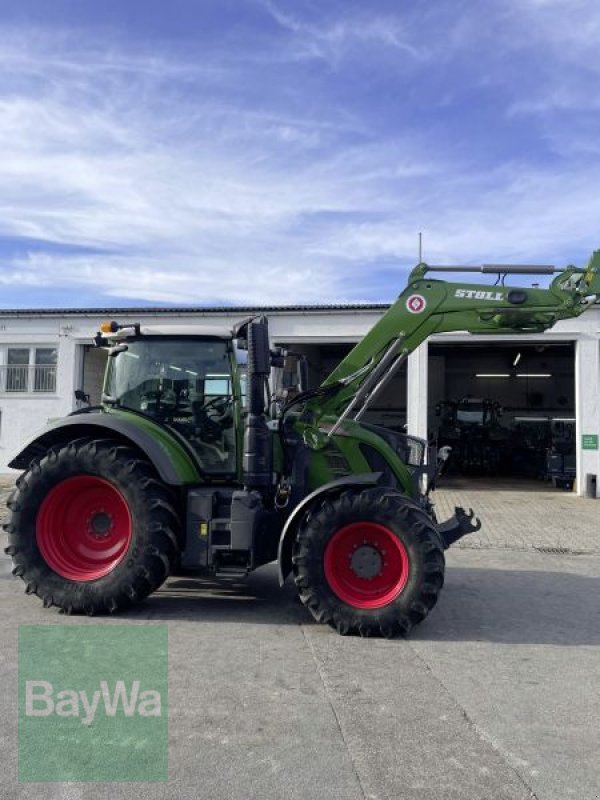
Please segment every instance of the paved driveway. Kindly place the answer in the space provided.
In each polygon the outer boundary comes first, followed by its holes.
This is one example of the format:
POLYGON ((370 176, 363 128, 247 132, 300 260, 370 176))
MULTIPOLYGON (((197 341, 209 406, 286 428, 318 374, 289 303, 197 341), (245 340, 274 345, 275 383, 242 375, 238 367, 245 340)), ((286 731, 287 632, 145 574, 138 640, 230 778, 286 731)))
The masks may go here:
POLYGON ((273 566, 264 567, 242 584, 173 577, 159 593, 117 620, 63 617, 22 592, 22 583, 10 576, 8 559, 0 560, 2 609, 0 658, 3 771, 1 798, 158 798, 350 800, 416 798, 420 800, 555 800, 600 798, 600 527, 597 523, 600 503, 531 488, 518 493, 454 485, 438 493, 438 508, 476 501, 484 523, 482 533, 448 553, 447 582, 437 608, 406 642, 344 638, 313 622, 295 600, 291 585, 279 591, 273 566), (170 778, 166 784, 21 784, 17 782, 16 656, 18 624, 109 625, 125 621, 133 625, 164 620, 169 626, 170 778))

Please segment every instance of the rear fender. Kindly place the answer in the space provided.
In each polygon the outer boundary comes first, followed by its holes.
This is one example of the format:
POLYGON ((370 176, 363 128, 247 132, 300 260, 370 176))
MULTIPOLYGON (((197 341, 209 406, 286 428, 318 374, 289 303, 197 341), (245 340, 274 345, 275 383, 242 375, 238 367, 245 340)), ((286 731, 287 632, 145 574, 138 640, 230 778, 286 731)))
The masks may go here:
POLYGON ((292 569, 292 557, 293 545, 299 524, 305 512, 326 496, 331 494, 338 493, 345 488, 356 488, 372 486, 377 484, 383 473, 377 472, 344 477, 323 485, 305 497, 294 509, 286 521, 279 540, 278 553, 279 582, 282 586, 292 569))
POLYGON ((169 432, 147 418, 143 418, 143 424, 137 424, 125 416, 101 412, 94 412, 83 415, 77 414, 49 423, 45 429, 31 438, 19 452, 11 457, 8 467, 24 470, 28 468, 34 458, 43 456, 50 447, 60 445, 81 437, 110 438, 135 446, 145 454, 152 463, 165 483, 172 485, 183 485, 202 482, 201 474, 190 453, 169 432))

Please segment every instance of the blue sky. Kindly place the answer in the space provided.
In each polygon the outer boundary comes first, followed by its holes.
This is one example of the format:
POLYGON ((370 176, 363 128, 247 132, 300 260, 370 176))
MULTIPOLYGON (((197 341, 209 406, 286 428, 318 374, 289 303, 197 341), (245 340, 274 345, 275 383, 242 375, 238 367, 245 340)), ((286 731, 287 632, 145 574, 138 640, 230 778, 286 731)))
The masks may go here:
POLYGON ((417 232, 424 231, 424 258, 432 263, 527 262, 581 264, 600 242, 600 4, 587 0, 373 0, 287 0, 119 0, 1 0, 0 9, 0 301, 2 307, 213 304, 270 304, 390 301, 397 295, 416 260, 417 232))

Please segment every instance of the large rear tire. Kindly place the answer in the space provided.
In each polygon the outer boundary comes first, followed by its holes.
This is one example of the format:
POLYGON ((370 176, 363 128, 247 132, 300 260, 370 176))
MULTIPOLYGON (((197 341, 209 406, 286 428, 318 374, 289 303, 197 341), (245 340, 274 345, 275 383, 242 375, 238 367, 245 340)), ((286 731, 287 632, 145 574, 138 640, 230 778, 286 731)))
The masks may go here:
POLYGON ((179 519, 168 490, 160 481, 153 467, 138 451, 114 441, 81 439, 51 450, 17 480, 17 487, 7 502, 10 514, 4 527, 8 534, 8 546, 5 551, 13 559, 13 574, 23 578, 27 593, 36 593, 47 607, 54 605, 69 613, 112 613, 147 596, 163 583, 178 555, 179 519))
POLYGON ((445 564, 442 543, 433 523, 427 514, 409 498, 392 489, 375 487, 362 490, 348 490, 332 499, 326 499, 305 517, 299 528, 293 552, 294 579, 301 599, 317 621, 330 624, 341 634, 376 635, 390 637, 407 634, 413 626, 422 621, 434 606, 443 585, 445 564))

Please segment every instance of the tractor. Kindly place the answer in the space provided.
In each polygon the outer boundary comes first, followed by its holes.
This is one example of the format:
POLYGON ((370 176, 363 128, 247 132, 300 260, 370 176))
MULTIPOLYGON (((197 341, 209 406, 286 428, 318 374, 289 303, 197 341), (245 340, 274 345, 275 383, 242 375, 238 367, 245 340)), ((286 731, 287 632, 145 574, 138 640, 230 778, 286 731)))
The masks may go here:
POLYGON ((438 521, 430 494, 449 448, 436 455, 424 440, 365 422, 361 417, 406 358, 432 334, 451 331, 495 334, 544 331, 559 320, 576 316, 593 306, 600 294, 600 251, 596 251, 585 268, 487 265, 476 267, 434 267, 420 262, 409 275, 408 285, 378 322, 317 388, 307 388, 299 355, 271 346, 266 317, 247 318, 231 329, 201 326, 145 327, 136 323, 104 323, 94 343, 109 350, 101 407, 80 408, 63 419, 52 421, 11 459, 10 467, 23 470, 8 501, 9 514, 5 526, 14 575, 23 579, 27 592, 68 613, 114 613, 152 594, 177 570, 196 570, 237 579, 276 560, 281 585, 291 573, 301 601, 316 620, 333 626, 340 634, 388 636, 405 635, 434 608, 444 582, 445 550, 462 536, 480 527, 472 512, 458 508, 451 520, 438 521), (498 274, 495 286, 451 282, 432 277, 432 272, 452 271, 498 274), (505 276, 557 273, 547 288, 504 286, 505 276))

